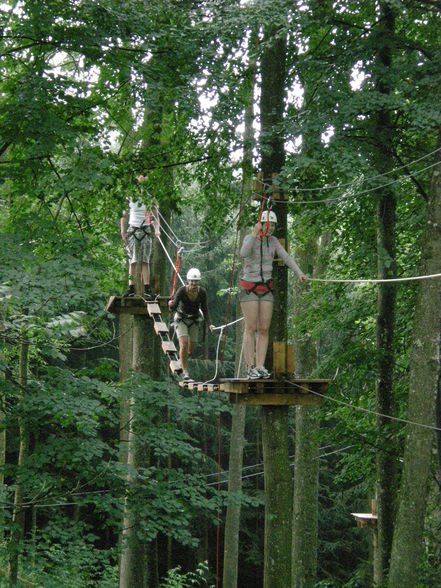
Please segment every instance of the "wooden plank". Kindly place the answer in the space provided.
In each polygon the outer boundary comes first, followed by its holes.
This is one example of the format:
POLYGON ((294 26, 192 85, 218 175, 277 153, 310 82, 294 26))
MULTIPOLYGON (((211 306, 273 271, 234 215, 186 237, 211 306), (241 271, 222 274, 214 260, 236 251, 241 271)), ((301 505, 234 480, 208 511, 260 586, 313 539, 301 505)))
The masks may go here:
POLYGON ((177 360, 171 360, 169 364, 170 369, 172 373, 177 374, 178 374, 182 373, 182 368, 179 361, 177 360))
POLYGON ((218 391, 219 389, 219 385, 214 383, 198 383, 197 387, 198 391, 203 392, 211 392, 218 391))
POLYGON ((167 324, 161 321, 155 321, 154 324, 154 329, 156 334, 163 333, 168 333, 169 331, 167 324))
POLYGON ((149 315, 152 316, 156 314, 161 314, 161 310, 159 306, 160 305, 155 302, 147 302, 147 310, 149 315))
POLYGON ((231 394, 230 399, 232 403, 243 405, 263 406, 267 405, 282 406, 292 405, 311 406, 319 406, 323 403, 323 399, 312 395, 292 394, 281 393, 283 394, 272 393, 254 394, 251 393, 247 394, 231 394))
POLYGON ((193 381, 194 380, 183 380, 178 383, 179 387, 186 389, 193 390, 197 390, 198 388, 198 383, 193 381))
POLYGON ((162 349, 164 353, 173 353, 177 352, 177 349, 173 341, 163 341, 162 344, 162 349))
POLYGON ((273 371, 276 373, 286 373, 286 345, 284 341, 273 341, 273 371))
POLYGON ((221 391, 227 392, 230 393, 247 393, 249 389, 249 381, 244 381, 246 382, 221 382, 220 387, 221 391))
POLYGON ((294 345, 292 344, 287 344, 286 347, 286 372, 289 374, 294 374, 295 369, 294 356, 294 345))
POLYGON ((355 519, 357 523, 357 526, 362 527, 368 527, 373 528, 377 527, 377 523, 378 519, 377 515, 370 513, 350 513, 355 519))
POLYGON ((114 307, 115 303, 116 296, 110 296, 110 297, 107 302, 105 307, 106 311, 111 312, 112 312, 112 308, 114 307))

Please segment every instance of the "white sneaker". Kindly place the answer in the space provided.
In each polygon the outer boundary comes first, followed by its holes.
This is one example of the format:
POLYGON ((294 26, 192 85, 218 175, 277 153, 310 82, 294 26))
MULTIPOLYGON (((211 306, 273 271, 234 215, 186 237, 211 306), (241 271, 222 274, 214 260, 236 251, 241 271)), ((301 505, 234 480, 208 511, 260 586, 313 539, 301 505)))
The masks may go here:
POLYGON ((185 368, 182 373, 183 380, 186 381, 190 380, 191 379, 187 370, 185 368))
POLYGON ((257 379, 261 378, 261 376, 259 372, 256 368, 252 367, 247 370, 247 378, 250 379, 257 379))
POLYGON ((259 367, 257 367, 255 368, 257 372, 259 372, 261 378, 267 379, 271 377, 271 373, 263 366, 259 367))

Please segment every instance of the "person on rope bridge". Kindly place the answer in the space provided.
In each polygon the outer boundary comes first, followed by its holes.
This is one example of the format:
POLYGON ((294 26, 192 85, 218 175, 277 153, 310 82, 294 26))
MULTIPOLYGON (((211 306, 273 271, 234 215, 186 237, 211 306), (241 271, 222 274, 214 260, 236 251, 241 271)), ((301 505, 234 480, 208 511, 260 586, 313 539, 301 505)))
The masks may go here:
POLYGON ((204 319, 211 332, 214 328, 210 321, 207 300, 207 293, 206 289, 200 286, 201 274, 198 268, 191 268, 187 273, 187 284, 179 288, 172 299, 168 303, 171 311, 175 311, 175 321, 177 334, 179 341, 179 355, 181 364, 183 371, 183 380, 190 380, 187 368, 187 363, 188 357, 192 354, 198 339, 199 326, 204 319))
POLYGON ((243 275, 240 281, 240 289, 239 298, 244 319, 243 352, 247 367, 247 375, 248 379, 269 378, 271 374, 264 366, 268 344, 268 333, 272 316, 274 299, 273 295, 272 274, 273 260, 276 255, 296 274, 302 283, 307 279, 294 260, 285 250, 277 238, 273 236, 277 220, 276 214, 272 211, 263 211, 259 220, 255 226, 252 233, 244 238, 240 251, 240 256, 244 259, 243 270, 243 275), (254 351, 254 340, 257 331, 256 349, 254 351))
MULTIPOLYGON (((141 262, 141 273, 144 298, 150 300, 154 298, 150 285, 150 259, 152 251, 152 232, 156 238, 160 238, 160 225, 158 204, 156 200, 151 200, 150 205, 143 202, 148 200, 146 195, 142 194, 142 200, 138 200, 134 198, 130 198, 128 204, 128 210, 123 212, 120 222, 120 229, 121 237, 125 244, 128 256, 128 264, 129 286, 124 296, 131 297, 135 295, 134 277, 136 272, 136 264, 141 262)), ((137 179, 139 186, 147 180, 146 176, 138 175, 137 179)))

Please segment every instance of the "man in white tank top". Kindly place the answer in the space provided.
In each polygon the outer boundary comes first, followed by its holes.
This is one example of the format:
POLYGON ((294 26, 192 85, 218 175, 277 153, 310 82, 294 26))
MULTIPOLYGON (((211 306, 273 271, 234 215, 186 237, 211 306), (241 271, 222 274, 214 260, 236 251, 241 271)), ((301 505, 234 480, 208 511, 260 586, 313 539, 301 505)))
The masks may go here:
MULTIPOLYGON (((134 199, 130 199, 128 213, 124 210, 120 224, 121 236, 126 246, 128 255, 129 275, 129 287, 124 296, 135 296, 134 278, 136 271, 136 264, 141 262, 141 272, 143 287, 143 293, 145 298, 150 299, 154 296, 150 286, 150 259, 152 251, 152 235, 158 238, 160 237, 160 226, 158 205, 155 200, 153 205, 147 206, 144 203, 134 199)), ((137 178, 139 184, 146 180, 145 176, 140 175, 137 178)))

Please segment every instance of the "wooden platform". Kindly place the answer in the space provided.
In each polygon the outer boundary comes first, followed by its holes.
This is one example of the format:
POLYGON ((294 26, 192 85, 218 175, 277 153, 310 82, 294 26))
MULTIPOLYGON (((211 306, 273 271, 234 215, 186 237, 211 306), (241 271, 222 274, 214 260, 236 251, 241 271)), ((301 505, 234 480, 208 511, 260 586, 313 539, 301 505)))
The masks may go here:
POLYGON ((201 392, 211 392, 218 391, 228 394, 232 403, 258 406, 263 405, 310 405, 317 406, 323 403, 324 399, 312 392, 326 393, 331 380, 325 379, 308 380, 304 379, 263 379, 251 380, 243 378, 232 378, 230 379, 220 379, 219 383, 206 383, 190 381, 179 381, 179 387, 186 389, 201 392))
MULTIPOLYGON (((114 314, 148 315, 147 306, 147 301, 141 296, 128 297, 118 296, 111 296, 108 300, 106 306, 106 310, 114 314)), ((165 296, 157 296, 154 301, 148 301, 150 302, 154 302, 159 305, 161 312, 169 311, 168 304, 169 297, 165 296)))
POLYGON ((372 513, 350 513, 355 518, 358 527, 365 527, 376 528, 378 519, 377 515, 372 513))
POLYGON ((220 379, 220 391, 230 394, 230 399, 232 403, 253 405, 310 405, 317 406, 323 403, 324 399, 313 393, 326 394, 331 380, 327 379, 300 379, 288 378, 260 379, 252 380, 241 378, 233 378, 229 379, 220 379))

